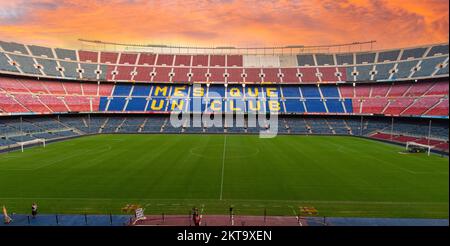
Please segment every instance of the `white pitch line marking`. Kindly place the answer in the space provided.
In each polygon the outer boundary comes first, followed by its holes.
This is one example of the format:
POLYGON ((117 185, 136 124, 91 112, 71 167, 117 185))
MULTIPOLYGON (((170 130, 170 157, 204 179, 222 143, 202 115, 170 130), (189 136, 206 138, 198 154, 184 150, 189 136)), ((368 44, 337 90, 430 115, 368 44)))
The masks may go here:
POLYGON ((289 206, 292 210, 293 213, 296 218, 299 225, 299 226, 303 226, 303 225, 300 218, 297 214, 295 210, 292 206, 289 206))
POLYGON ((222 164, 221 181, 221 187, 220 196, 220 200, 222 200, 223 196, 223 191, 224 175, 225 160, 226 150, 226 136, 225 134, 224 141, 223 156, 222 160, 222 164))

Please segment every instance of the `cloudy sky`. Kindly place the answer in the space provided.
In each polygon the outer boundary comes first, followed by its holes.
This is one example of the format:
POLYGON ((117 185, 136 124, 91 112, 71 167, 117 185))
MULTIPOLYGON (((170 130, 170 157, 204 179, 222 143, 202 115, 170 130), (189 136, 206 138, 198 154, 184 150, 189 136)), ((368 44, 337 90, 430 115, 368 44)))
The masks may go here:
POLYGON ((449 34, 449 0, 278 0, 251 0, 247 1, 225 0, 95 0, 0 0, 0 40, 66 47, 79 47, 78 38, 116 42, 157 44, 161 43, 175 45, 233 46, 240 47, 283 45, 321 45, 376 40, 376 48, 380 49, 441 42, 448 42, 449 34))

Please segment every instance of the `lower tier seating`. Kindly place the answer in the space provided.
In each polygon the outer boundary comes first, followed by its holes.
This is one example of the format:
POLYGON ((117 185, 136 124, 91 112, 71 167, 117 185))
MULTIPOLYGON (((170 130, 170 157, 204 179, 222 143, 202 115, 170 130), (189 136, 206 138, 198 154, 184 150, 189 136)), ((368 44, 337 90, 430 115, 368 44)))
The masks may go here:
POLYGON ((201 115, 191 115, 186 118, 178 118, 167 115, 139 115, 121 114, 117 115, 93 114, 71 114, 69 115, 43 116, 14 116, 0 117, 0 149, 9 147, 21 142, 41 138, 49 140, 89 134, 114 133, 177 133, 181 134, 196 133, 257 134, 268 131, 280 134, 313 134, 366 136, 378 139, 402 143, 410 141, 434 145, 436 149, 448 151, 448 120, 440 119, 398 118, 366 116, 361 117, 355 116, 278 116, 274 118, 262 118, 251 115, 245 117, 236 115, 223 115, 216 118, 201 118, 201 115))

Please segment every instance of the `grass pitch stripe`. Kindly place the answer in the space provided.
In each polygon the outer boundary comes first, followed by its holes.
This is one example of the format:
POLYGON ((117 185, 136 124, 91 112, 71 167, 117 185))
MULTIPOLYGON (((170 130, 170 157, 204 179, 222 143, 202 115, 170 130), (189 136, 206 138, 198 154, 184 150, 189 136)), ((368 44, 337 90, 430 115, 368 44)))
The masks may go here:
POLYGON ((221 185, 220 196, 220 200, 222 200, 223 196, 223 192, 224 176, 225 159, 226 153, 226 143, 227 137, 225 134, 224 139, 224 145, 223 152, 222 163, 221 180, 221 185))

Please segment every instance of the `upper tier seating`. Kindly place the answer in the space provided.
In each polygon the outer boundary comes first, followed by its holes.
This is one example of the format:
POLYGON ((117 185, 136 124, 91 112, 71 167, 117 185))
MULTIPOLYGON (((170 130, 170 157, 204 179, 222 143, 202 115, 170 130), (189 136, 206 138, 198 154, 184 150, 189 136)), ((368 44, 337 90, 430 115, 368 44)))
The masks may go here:
POLYGON ((217 54, 192 55, 188 54, 162 54, 122 52, 73 50, 20 44, 0 41, 0 73, 8 73, 38 77, 79 79, 94 81, 103 81, 174 82, 249 83, 333 83, 343 81, 353 82, 406 80, 448 76, 448 44, 440 44, 422 47, 390 50, 349 53, 327 53, 288 55, 267 54, 263 55, 217 54))

